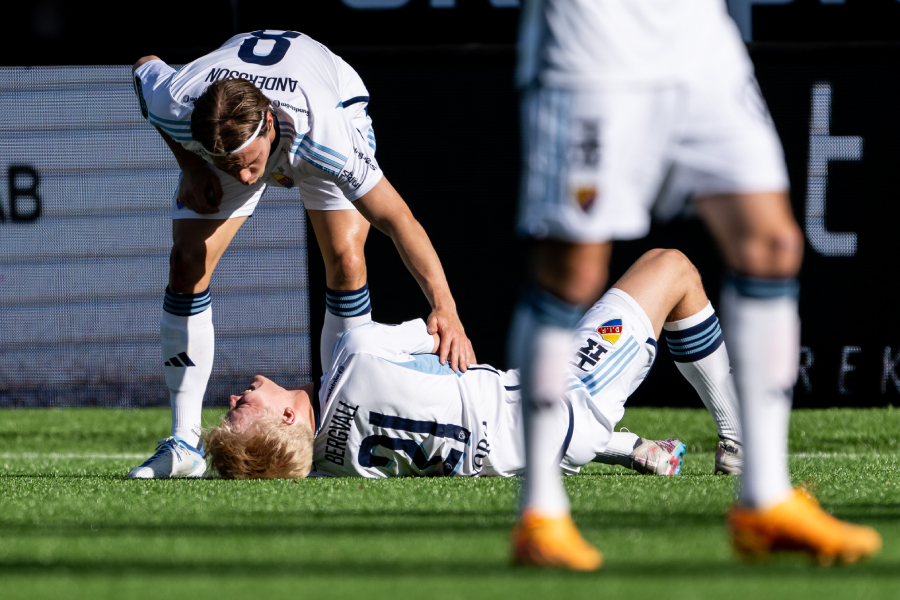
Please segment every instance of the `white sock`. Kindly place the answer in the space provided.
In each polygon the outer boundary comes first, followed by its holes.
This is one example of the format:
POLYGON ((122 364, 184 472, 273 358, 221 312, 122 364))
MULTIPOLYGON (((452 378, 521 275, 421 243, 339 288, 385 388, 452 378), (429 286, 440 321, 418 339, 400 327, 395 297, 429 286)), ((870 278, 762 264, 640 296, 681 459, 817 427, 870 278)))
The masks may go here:
POLYGON ((524 483, 523 508, 534 509, 547 516, 560 516, 569 512, 569 505, 562 481, 560 469, 561 454, 565 436, 568 411, 562 399, 567 386, 568 361, 572 350, 572 328, 582 313, 582 308, 569 305, 541 290, 531 290, 522 298, 515 312, 509 340, 509 354, 511 362, 522 369, 523 412, 525 429, 526 472, 524 483))
POLYGON ((326 287, 326 312, 320 342, 320 358, 322 366, 323 374, 328 372, 333 356, 334 347, 340 340, 344 332, 356 326, 372 321, 370 296, 367 284, 357 290, 345 291, 336 291, 326 287))
POLYGON ((798 372, 800 326, 796 294, 797 280, 766 280, 732 275, 723 288, 722 297, 723 327, 731 352, 743 431, 744 466, 741 481, 741 505, 763 509, 778 503, 789 495, 791 488, 787 462, 788 431, 793 389, 798 372))
POLYGON ((630 457, 636 443, 641 438, 635 434, 627 431, 621 431, 617 432, 613 432, 610 440, 606 448, 602 453, 598 453, 593 461, 599 463, 617 465, 631 468, 632 461, 630 457))
POLYGON ((669 349, 679 371, 692 385, 711 414, 717 426, 719 436, 742 444, 738 402, 728 354, 713 306, 709 303, 701 311, 685 319, 664 323, 663 332, 669 349))
POLYGON ((169 390, 172 415, 171 435, 178 437, 196 448, 200 442, 203 399, 212 368, 214 355, 214 332, 209 290, 198 294, 174 294, 167 289, 162 320, 160 326, 162 351, 166 383, 169 390))

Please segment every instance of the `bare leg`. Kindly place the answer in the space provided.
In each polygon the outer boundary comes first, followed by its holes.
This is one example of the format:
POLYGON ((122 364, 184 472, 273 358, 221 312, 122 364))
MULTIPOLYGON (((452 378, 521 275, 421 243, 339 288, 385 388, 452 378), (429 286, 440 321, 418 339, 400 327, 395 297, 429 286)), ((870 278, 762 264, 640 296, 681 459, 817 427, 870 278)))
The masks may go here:
POLYGON ((204 291, 208 288, 212 274, 221 257, 242 224, 246 221, 246 217, 220 220, 196 219, 181 219, 173 221, 173 246, 170 256, 169 289, 180 294, 192 294, 204 291))
POLYGON ((726 262, 732 271, 722 292, 723 327, 732 357, 744 438, 744 471, 742 479, 741 504, 764 509, 785 500, 791 491, 787 462, 787 438, 793 386, 796 380, 799 351, 799 324, 796 277, 802 260, 803 240, 785 192, 707 197, 697 201, 697 209, 719 244, 726 262))
POLYGON ((709 303, 708 299, 703 288, 699 273, 687 257, 678 250, 662 249, 654 249, 641 256, 613 286, 626 292, 638 303, 650 319, 654 329, 654 334, 658 338, 665 322, 680 320, 697 313, 709 303))
POLYGON ((318 244, 323 256, 326 272, 326 285, 332 290, 356 290, 367 282, 367 273, 364 255, 364 247, 370 227, 369 223, 357 210, 327 211, 309 210, 308 214, 314 230, 318 244))
POLYGON ((308 212, 325 263, 326 275, 326 312, 320 342, 320 355, 323 373, 327 373, 331 363, 333 348, 346 330, 371 320, 371 306, 367 281, 367 273, 364 255, 364 247, 370 226, 367 220, 356 210, 328 211, 312 210, 308 212))

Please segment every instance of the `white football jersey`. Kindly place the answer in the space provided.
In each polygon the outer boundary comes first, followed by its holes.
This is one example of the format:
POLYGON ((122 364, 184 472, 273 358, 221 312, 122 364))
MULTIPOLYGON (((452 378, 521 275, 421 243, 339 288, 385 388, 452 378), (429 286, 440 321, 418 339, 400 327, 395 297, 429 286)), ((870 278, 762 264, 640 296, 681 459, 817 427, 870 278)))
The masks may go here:
POLYGON ((368 323, 347 331, 336 347, 331 367, 317 390, 317 433, 315 441, 312 476, 349 476, 375 478, 402 476, 449 476, 512 475, 524 465, 517 371, 504 372, 485 366, 473 366, 465 373, 457 374, 431 354, 434 342, 423 321, 419 319, 396 326, 368 323), (505 465, 516 467, 511 472, 505 465))
POLYGON ((190 124, 194 102, 212 82, 230 78, 242 78, 253 82, 271 101, 271 107, 277 122, 277 147, 267 163, 262 182, 290 188, 311 177, 335 183, 349 201, 356 200, 372 189, 383 176, 374 158, 375 144, 370 131, 362 131, 352 125, 352 119, 366 109, 369 98, 368 92, 352 68, 322 45, 303 34, 291 31, 264 30, 234 36, 217 50, 177 70, 158 60, 147 62, 135 71, 134 84, 144 117, 187 149, 208 160, 206 150, 191 137, 190 124))
POLYGON ((728 14, 725 0, 526 0, 523 7, 519 35, 519 61, 517 79, 520 86, 525 87, 534 83, 563 88, 581 88, 623 83, 660 84, 677 82, 691 77, 706 65, 732 65, 736 68, 748 68, 749 63, 739 32, 728 14))

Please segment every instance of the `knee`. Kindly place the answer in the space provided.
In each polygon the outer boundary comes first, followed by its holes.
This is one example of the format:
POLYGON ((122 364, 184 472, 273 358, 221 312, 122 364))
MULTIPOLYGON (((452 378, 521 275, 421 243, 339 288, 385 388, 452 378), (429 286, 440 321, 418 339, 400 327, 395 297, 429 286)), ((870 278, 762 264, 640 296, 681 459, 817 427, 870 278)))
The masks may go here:
POLYGON ((803 257, 804 239, 797 223, 791 222, 744 240, 737 258, 737 264, 731 265, 735 270, 748 276, 766 278, 785 278, 794 277, 798 274, 803 257))
POLYGON ((206 269, 206 244, 196 244, 182 241, 174 243, 170 256, 169 263, 170 269, 169 286, 172 291, 178 293, 191 293, 196 292, 194 288, 199 281, 203 279, 206 269))
POLYGON ((326 262, 326 273, 329 286, 335 289, 345 289, 349 286, 354 289, 361 286, 366 281, 366 265, 363 253, 354 249, 337 253, 326 262))
POLYGON ((642 258, 662 265, 663 272, 670 273, 674 281, 680 281, 690 285, 701 285, 701 278, 699 272, 687 256, 682 252, 676 249, 671 249, 657 248, 647 252, 642 258))

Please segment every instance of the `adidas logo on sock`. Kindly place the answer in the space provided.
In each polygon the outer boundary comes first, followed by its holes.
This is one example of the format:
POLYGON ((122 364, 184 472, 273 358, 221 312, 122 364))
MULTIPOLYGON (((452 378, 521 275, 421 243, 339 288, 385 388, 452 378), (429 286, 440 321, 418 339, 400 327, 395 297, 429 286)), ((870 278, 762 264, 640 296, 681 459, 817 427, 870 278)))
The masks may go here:
POLYGON ((181 352, 175 357, 173 357, 164 363, 165 366, 182 367, 190 367, 197 366, 193 362, 188 356, 185 352, 181 352))

